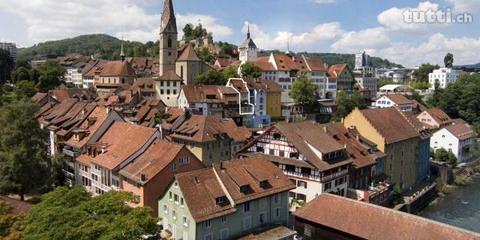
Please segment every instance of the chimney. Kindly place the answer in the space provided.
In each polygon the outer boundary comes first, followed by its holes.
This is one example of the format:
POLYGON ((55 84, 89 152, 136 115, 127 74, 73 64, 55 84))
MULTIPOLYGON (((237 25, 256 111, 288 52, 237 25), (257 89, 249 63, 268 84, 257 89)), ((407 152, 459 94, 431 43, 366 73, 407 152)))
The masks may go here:
POLYGON ((199 184, 200 182, 198 178, 199 177, 194 176, 196 177, 194 177, 196 184, 199 184))
POLYGON ((105 144, 101 146, 101 152, 103 155, 106 151, 106 147, 107 147, 105 144))
POLYGON ((223 170, 224 169, 223 162, 222 160, 220 163, 220 169, 223 170))
POLYGON ((146 181, 146 175, 143 173, 141 173, 140 178, 142 182, 146 181))

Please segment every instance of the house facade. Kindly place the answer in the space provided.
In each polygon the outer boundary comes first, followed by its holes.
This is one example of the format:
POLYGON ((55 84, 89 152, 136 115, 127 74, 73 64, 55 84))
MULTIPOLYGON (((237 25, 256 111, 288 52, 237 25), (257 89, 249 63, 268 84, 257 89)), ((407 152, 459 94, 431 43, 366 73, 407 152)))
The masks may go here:
POLYGON ((439 88, 445 88, 450 84, 455 82, 459 79, 460 75, 458 71, 451 68, 439 68, 441 69, 436 69, 431 73, 429 73, 429 78, 430 88, 428 89, 434 90, 438 87, 439 88))
POLYGON ((389 95, 384 95, 376 99, 374 103, 373 104, 374 107, 378 108, 382 108, 397 107, 402 111, 409 111, 409 112, 413 111, 414 106, 414 102, 402 95, 398 94, 387 94, 389 95))
POLYGON ((279 224, 286 225, 288 221, 288 191, 294 187, 287 177, 273 164, 262 158, 252 158, 248 159, 229 161, 215 164, 208 168, 175 175, 175 179, 170 185, 165 194, 158 202, 159 216, 162 220, 163 227, 171 233, 172 238, 179 239, 230 239, 237 238, 255 231, 279 224))
POLYGON ((444 127, 434 133, 431 139, 430 143, 430 147, 435 151, 442 148, 448 151, 453 153, 457 159, 457 163, 466 162, 472 158, 472 145, 475 140, 475 135, 473 130, 471 126, 460 119, 455 119, 451 124, 444 127))

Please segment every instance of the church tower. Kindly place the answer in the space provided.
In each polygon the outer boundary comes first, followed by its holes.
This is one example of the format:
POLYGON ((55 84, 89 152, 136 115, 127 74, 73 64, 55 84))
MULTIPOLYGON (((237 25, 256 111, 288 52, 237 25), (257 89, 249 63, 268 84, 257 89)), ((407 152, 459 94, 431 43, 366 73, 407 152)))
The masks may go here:
POLYGON ((243 63, 247 62, 248 61, 254 61, 257 57, 257 47, 253 40, 251 38, 249 26, 248 25, 247 36, 247 37, 245 41, 240 45, 239 50, 239 60, 243 63))
POLYGON ((178 53, 177 46, 177 28, 173 5, 172 0, 165 0, 161 19, 161 25, 159 47, 159 75, 161 76, 165 74, 169 71, 175 71, 175 64, 177 57, 178 53))

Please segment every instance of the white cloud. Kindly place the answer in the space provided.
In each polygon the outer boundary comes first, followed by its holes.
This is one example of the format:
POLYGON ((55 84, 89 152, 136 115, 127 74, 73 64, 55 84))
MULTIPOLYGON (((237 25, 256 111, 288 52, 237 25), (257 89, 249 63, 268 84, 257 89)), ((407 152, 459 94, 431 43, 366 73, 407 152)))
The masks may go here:
POLYGON ((331 4, 336 2, 336 0, 309 0, 312 2, 319 4, 331 4))
POLYGON ((454 5, 455 11, 457 13, 465 12, 472 13, 479 13, 480 11, 480 1, 476 0, 446 0, 454 5))
MULTIPOLYGON (((379 14, 377 17, 378 22, 386 27, 387 29, 396 31, 400 30, 405 31, 416 31, 425 30, 431 28, 432 24, 420 23, 414 23, 406 19, 407 18, 405 14, 407 14, 410 12, 428 12, 432 14, 437 11, 441 11, 438 4, 435 4, 428 1, 424 2, 420 2, 417 7, 413 8, 398 8, 394 7, 386 10, 379 14)), ((439 24, 433 24, 434 26, 439 24)))
MULTIPOLYGON (((0 0, 0 10, 8 11, 22 18, 28 26, 26 30, 29 38, 25 43, 30 44, 51 40, 66 38, 82 34, 99 33, 105 33, 131 40, 144 42, 157 40, 158 36, 160 21, 160 14, 152 14, 147 12, 144 8, 145 4, 152 4, 151 0, 84 0, 80 1, 76 0, 18 0, 12 1, 0 0)), ((200 19, 204 25, 218 37, 223 37, 227 36, 233 32, 229 28, 219 24, 215 18, 209 16, 196 14, 188 14, 184 15, 178 15, 179 31, 181 33, 182 24, 190 20, 194 22, 200 19)), ((158 8, 158 13, 162 10, 158 8)))
POLYGON ((268 33, 256 24, 245 22, 241 32, 246 33, 248 24, 249 24, 252 37, 259 48, 264 49, 281 49, 286 50, 288 42, 290 44, 291 50, 308 50, 315 49, 326 41, 338 38, 344 34, 339 22, 332 22, 315 25, 310 31, 297 34, 286 31, 281 31, 274 33, 268 33))
POLYGON ((360 52, 366 50, 370 54, 374 54, 376 49, 385 47, 389 45, 391 41, 389 37, 385 28, 382 27, 370 28, 359 31, 352 31, 347 33, 341 38, 330 46, 333 51, 340 52, 353 53, 360 52))

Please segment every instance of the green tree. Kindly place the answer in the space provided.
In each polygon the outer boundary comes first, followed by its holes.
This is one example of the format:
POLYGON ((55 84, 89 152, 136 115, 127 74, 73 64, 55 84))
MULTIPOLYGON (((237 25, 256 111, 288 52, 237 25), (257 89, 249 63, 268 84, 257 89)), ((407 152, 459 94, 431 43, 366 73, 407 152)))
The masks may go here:
POLYGON ((427 64, 422 64, 419 68, 413 72, 413 76, 415 77, 416 81, 419 81, 428 82, 429 78, 429 76, 428 78, 429 73, 434 72, 432 71, 439 68, 439 66, 437 65, 433 65, 429 63, 425 63, 427 64))
POLYGON ((170 119, 170 114, 169 114, 166 112, 165 112, 160 111, 155 114, 155 123, 158 124, 162 124, 164 120, 168 119, 169 117, 170 119))
POLYGON ((339 121, 343 118, 347 116, 349 114, 356 108, 363 109, 367 108, 367 104, 359 91, 353 91, 350 96, 344 91, 338 91, 336 99, 336 102, 337 108, 333 116, 332 120, 335 121, 339 121))
POLYGON ((435 160, 442 162, 449 162, 449 152, 443 148, 439 148, 441 149, 437 149, 434 154, 435 160))
POLYGON ((23 201, 24 195, 28 193, 36 192, 49 186, 50 182, 50 160, 46 152, 47 147, 45 143, 46 134, 39 126, 33 115, 38 111, 38 106, 27 99, 23 98, 4 105, 0 108, 0 192, 19 194, 23 201))
POLYGON ((14 239, 21 239, 21 237, 17 235, 19 234, 17 228, 20 223, 23 219, 24 215, 20 214, 20 215, 13 214, 12 207, 0 200, 0 239, 8 240, 9 239, 13 240, 14 239))
POLYGON ((220 72, 214 71, 216 70, 208 70, 208 71, 202 74, 198 75, 194 78, 194 84, 213 85, 224 85, 227 83, 227 79, 225 79, 224 75, 220 72))
POLYGON ((424 90, 425 90, 429 88, 430 88, 430 83, 427 81, 411 81, 409 85, 411 85, 409 86, 415 89, 424 90))
POLYGON ((13 82, 18 82, 24 80, 30 80, 30 70, 24 67, 20 67, 11 72, 11 78, 13 82))
POLYGON ((297 78, 297 80, 293 83, 292 88, 289 93, 289 96, 293 99, 296 104, 305 108, 311 109, 317 106, 319 98, 318 91, 318 87, 304 74, 300 74, 297 78))
POLYGON ((396 83, 392 81, 394 80, 384 79, 379 79, 377 83, 377 87, 380 88, 386 85, 390 84, 394 84, 396 83))
POLYGON ((188 23, 188 25, 187 23, 183 29, 183 34, 184 32, 183 39, 188 42, 191 40, 192 40, 193 36, 193 28, 194 28, 192 24, 190 23, 188 23))
POLYGON ((445 67, 449 68, 453 67, 454 58, 452 53, 447 53, 445 57, 444 56, 444 61, 445 67))
POLYGON ((37 69, 39 73, 39 80, 37 84, 37 86, 38 90, 42 92, 46 92, 58 86, 62 83, 64 74, 64 69, 56 62, 52 61, 48 61, 38 66, 38 68, 37 69))
POLYGON ((224 79, 234 78, 238 78, 239 76, 237 72, 237 68, 233 66, 229 66, 224 69, 223 69, 222 73, 224 77, 224 79))
POLYGON ((411 95, 407 95, 405 96, 411 100, 414 100, 421 104, 426 105, 423 99, 423 98, 418 92, 414 91, 413 91, 411 95))
POLYGON ((11 72, 14 68, 15 64, 8 51, 1 49, 0 50, 0 83, 3 82, 4 82, 10 78, 11 72))
POLYGON ((258 78, 261 77, 261 69, 257 66, 254 64, 250 62, 244 63, 246 64, 241 65, 241 76, 244 77, 258 78))
POLYGON ((200 47, 202 48, 198 48, 195 50, 199 58, 203 61, 208 63, 213 64, 215 60, 215 56, 212 54, 211 54, 210 50, 206 47, 200 47))
POLYGON ((44 240, 96 239, 100 240, 121 239, 141 239, 141 235, 153 235, 158 233, 158 228, 156 224, 157 219, 153 218, 150 213, 151 209, 142 207, 136 208, 129 207, 126 203, 134 200, 132 193, 111 191, 98 197, 92 197, 80 186, 76 186, 71 189, 64 187, 60 187, 49 193, 42 196, 42 201, 31 209, 25 218, 25 223, 24 238, 27 240, 44 240))

